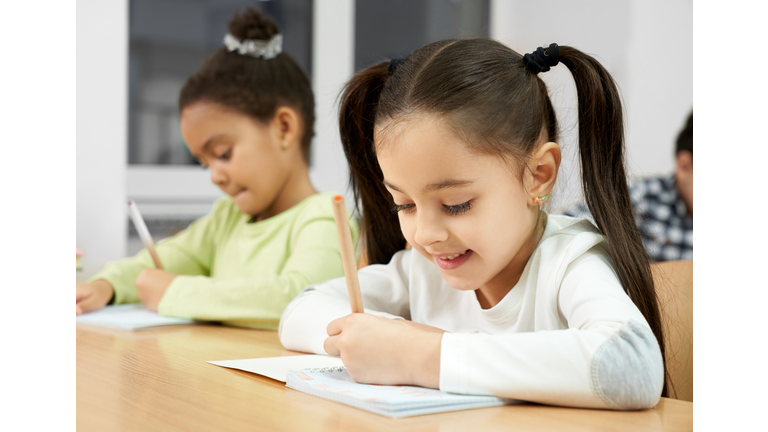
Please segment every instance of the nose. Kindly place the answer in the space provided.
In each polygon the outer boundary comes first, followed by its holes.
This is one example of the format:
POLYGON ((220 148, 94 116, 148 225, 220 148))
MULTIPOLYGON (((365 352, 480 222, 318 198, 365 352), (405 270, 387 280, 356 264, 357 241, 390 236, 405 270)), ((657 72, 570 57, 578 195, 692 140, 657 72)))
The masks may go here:
POLYGON ((448 232, 442 220, 442 215, 434 211, 421 211, 417 210, 415 221, 416 223, 414 235, 414 241, 424 248, 438 242, 445 241, 448 239, 448 232))
POLYGON ((209 169, 212 183, 213 183, 220 187, 224 186, 227 182, 228 177, 226 174, 225 170, 218 166, 219 165, 215 163, 210 165, 209 169))

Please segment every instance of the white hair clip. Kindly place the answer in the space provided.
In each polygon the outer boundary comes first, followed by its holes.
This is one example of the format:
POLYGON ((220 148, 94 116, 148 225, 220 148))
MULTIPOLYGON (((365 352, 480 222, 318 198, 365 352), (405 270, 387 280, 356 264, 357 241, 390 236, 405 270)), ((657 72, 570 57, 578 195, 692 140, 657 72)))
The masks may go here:
POLYGON ((228 33, 224 38, 223 42, 229 52, 236 51, 240 54, 258 58, 271 59, 275 57, 282 52, 282 34, 275 34, 270 40, 248 39, 241 41, 234 36, 228 33))

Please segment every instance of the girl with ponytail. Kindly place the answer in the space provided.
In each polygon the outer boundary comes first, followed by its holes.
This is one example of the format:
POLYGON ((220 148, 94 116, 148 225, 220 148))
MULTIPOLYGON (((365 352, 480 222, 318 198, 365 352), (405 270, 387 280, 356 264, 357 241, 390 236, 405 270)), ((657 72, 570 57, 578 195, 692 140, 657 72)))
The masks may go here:
POLYGON ((281 320, 280 339, 286 348, 340 356, 354 380, 365 383, 418 385, 458 393, 491 395, 553 405, 627 410, 652 408, 666 392, 664 346, 657 301, 646 254, 632 216, 623 159, 624 140, 621 100, 610 74, 593 58, 572 47, 552 45, 522 56, 498 42, 485 39, 465 39, 434 42, 401 59, 376 64, 352 77, 342 93, 340 119, 341 138, 350 165, 352 186, 362 207, 362 236, 370 265, 358 272, 366 314, 350 314, 344 278, 310 286, 286 308, 281 320), (537 76, 560 63, 569 68, 577 88, 579 139, 583 191, 597 226, 586 220, 547 214, 543 207, 556 181, 561 158, 557 120, 544 82, 537 76))

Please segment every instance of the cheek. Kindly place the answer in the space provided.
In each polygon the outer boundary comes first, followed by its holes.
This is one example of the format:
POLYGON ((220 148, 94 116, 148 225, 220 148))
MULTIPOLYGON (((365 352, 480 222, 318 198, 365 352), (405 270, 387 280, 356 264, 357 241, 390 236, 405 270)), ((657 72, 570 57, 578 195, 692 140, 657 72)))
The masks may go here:
POLYGON ((474 220, 457 227, 457 233, 461 232, 461 236, 466 239, 468 247, 482 251, 505 255, 518 247, 525 233, 536 220, 532 220, 524 201, 511 199, 507 196, 507 199, 495 201, 500 204, 488 208, 474 220))
POLYGON ((414 235, 415 231, 415 226, 413 222, 413 218, 409 216, 402 213, 398 213, 398 217, 401 231, 407 242, 412 246, 415 244, 413 240, 414 235))
POLYGON ((249 148, 245 148, 238 157, 234 158, 231 163, 231 170, 239 177, 240 181, 248 184, 252 187, 257 187, 262 188, 274 181, 277 181, 276 176, 279 166, 275 161, 273 156, 264 152, 258 154, 257 149, 249 148))

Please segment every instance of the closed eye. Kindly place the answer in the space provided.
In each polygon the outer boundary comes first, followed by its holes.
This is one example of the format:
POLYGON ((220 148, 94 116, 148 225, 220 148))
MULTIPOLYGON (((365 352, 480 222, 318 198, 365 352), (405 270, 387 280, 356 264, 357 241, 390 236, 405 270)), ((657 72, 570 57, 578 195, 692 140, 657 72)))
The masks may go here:
POLYGON ((219 156, 217 158, 221 160, 227 160, 230 158, 231 154, 231 150, 232 149, 226 151, 226 152, 219 156))
POLYGON ((399 205, 395 204, 391 209, 392 213, 397 213, 403 211, 407 213, 409 213, 413 211, 415 207, 415 204, 409 204, 399 205))
POLYGON ((450 206, 446 205, 443 206, 445 212, 452 215, 456 216, 457 215, 466 213, 471 207, 472 203, 471 200, 464 203, 450 206))

